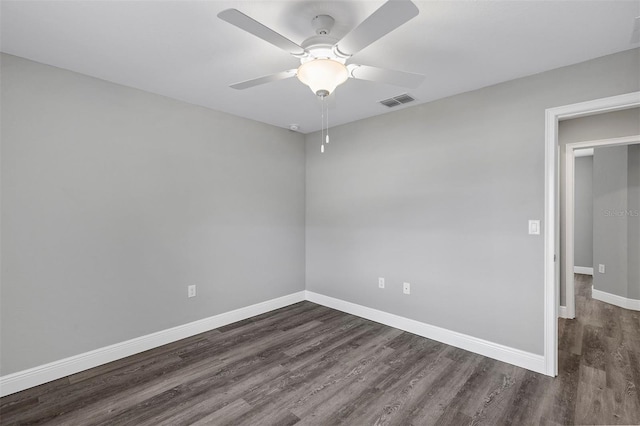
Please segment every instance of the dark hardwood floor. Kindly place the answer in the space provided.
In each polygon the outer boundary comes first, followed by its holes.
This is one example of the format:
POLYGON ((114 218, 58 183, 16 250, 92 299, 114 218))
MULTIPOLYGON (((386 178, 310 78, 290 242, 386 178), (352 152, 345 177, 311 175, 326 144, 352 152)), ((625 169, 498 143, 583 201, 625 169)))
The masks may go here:
POLYGON ((0 424, 111 425, 221 425, 225 424, 254 425, 475 425, 640 424, 640 314, 590 299, 590 277, 577 276, 577 320, 559 320, 560 374, 554 379, 306 301, 2 398, 0 402, 0 424))

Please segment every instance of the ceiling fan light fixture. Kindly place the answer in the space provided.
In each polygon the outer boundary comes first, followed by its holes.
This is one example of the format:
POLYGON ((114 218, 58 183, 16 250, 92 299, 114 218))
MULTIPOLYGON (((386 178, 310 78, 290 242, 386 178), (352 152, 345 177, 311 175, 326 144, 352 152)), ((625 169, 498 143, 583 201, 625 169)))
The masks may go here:
POLYGON ((327 96, 334 91, 336 87, 346 81, 349 76, 349 73, 345 65, 337 61, 330 59, 317 59, 303 63, 297 70, 297 76, 299 80, 310 88, 314 94, 322 97, 327 96))

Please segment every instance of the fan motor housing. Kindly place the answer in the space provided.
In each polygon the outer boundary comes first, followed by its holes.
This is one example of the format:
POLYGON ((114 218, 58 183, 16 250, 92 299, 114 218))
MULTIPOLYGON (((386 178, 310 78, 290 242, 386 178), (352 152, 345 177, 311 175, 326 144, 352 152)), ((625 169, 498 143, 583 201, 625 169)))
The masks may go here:
POLYGON ((326 59, 334 59, 344 64, 344 59, 337 56, 334 51, 334 46, 339 41, 331 37, 318 35, 310 37, 300 44, 309 54, 307 57, 301 60, 302 63, 315 59, 325 58, 326 59))

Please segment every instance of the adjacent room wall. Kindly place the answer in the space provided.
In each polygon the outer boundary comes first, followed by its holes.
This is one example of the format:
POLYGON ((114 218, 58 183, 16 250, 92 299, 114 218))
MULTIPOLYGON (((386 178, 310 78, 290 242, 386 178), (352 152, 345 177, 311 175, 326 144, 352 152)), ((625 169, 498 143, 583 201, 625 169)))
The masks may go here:
POLYGON ((594 149, 593 166, 593 189, 594 199, 593 203, 594 213, 594 272, 593 285, 595 289, 623 297, 628 297, 628 229, 627 225, 628 195, 627 187, 628 183, 628 146, 614 146, 612 147, 599 147, 594 149), (599 264, 605 265, 605 273, 599 273, 598 268, 599 264))
POLYGON ((544 109, 640 90, 639 53, 635 49, 348 124, 330 129, 331 141, 324 154, 320 153, 320 134, 307 134, 306 245, 306 289, 536 354, 543 354, 544 236, 528 235, 528 220, 544 218, 544 109), (402 281, 411 282, 411 295, 402 294, 402 281), (378 277, 386 277, 386 289, 378 289, 378 277))
POLYGON ((575 159, 575 218, 574 223, 575 230, 574 239, 575 257, 574 266, 593 268, 593 156, 584 156, 575 159))
POLYGON ((1 151, 2 181, 1 376, 14 372, 291 293, 304 290, 304 143, 300 134, 3 54, 1 89, 2 110, 1 151), (191 284, 197 285, 197 297, 187 299, 187 288, 191 284))
MULTIPOLYGON (((566 249, 563 225, 566 221, 565 206, 565 145, 571 143, 606 139, 636 135, 640 134, 640 107, 630 109, 594 115, 561 121, 559 124, 558 137, 560 148, 559 152, 560 206, 560 259, 564 259, 566 255, 566 249)), ((565 263, 560 261, 560 305, 566 306, 565 263)), ((575 266, 584 266, 576 263, 575 266)), ((574 257, 578 255, 574 252, 574 257)))
POLYGON ((628 235, 628 299, 640 300, 640 144, 636 144, 628 147, 628 215, 627 219, 628 235))
POLYGON ((559 122, 559 143, 562 147, 569 143, 622 137, 636 135, 640 133, 640 108, 632 108, 628 109, 565 120, 559 122))

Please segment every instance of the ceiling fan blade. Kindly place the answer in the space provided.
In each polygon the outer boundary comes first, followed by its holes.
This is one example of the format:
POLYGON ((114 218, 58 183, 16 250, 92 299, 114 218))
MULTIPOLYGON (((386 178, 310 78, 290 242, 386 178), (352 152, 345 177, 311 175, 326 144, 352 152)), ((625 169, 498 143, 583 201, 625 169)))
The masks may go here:
POLYGON ((341 40, 337 43, 336 48, 338 52, 346 57, 351 56, 400 26, 419 14, 417 6, 409 0, 389 0, 361 23, 341 40))
POLYGON ((424 81, 425 76, 421 74, 385 69, 363 65, 350 64, 347 67, 352 77, 358 79, 380 82, 410 88, 416 88, 424 81))
POLYGON ((290 70, 284 71, 277 73, 253 79, 237 83, 230 85, 230 87, 238 90, 242 90, 263 84, 275 81, 286 79, 295 76, 297 71, 295 68, 290 70))
POLYGON ((236 9, 227 9, 216 15, 221 19, 264 40, 276 46, 293 55, 302 55, 305 53, 304 49, 297 44, 236 9))

